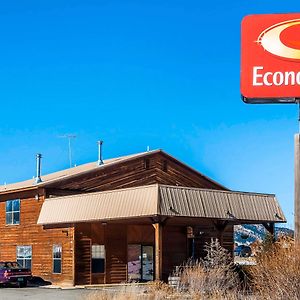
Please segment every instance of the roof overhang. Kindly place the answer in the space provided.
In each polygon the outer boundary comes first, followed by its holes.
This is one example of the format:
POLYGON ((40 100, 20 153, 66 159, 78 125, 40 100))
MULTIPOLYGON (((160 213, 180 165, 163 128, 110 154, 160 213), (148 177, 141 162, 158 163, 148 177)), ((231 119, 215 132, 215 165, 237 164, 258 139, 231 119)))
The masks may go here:
POLYGON ((140 218, 151 218, 159 216, 174 218, 201 218, 227 221, 233 224, 274 222, 275 223, 282 223, 287 221, 274 195, 225 191, 161 185, 156 184, 147 186, 92 193, 83 194, 53 198, 46 199, 42 206, 41 212, 38 220, 38 224, 45 225, 100 221, 133 219, 140 218))

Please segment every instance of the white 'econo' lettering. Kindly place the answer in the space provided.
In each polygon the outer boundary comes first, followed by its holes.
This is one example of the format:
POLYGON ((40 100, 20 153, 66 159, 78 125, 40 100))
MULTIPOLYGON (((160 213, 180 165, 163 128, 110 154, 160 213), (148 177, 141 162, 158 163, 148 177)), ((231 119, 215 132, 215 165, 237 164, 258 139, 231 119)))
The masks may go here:
POLYGON ((253 69, 253 75, 252 80, 253 86, 273 86, 271 85, 277 86, 300 85, 300 71, 298 72, 291 71, 281 72, 280 71, 274 72, 264 72, 264 67, 260 66, 254 66, 253 69))

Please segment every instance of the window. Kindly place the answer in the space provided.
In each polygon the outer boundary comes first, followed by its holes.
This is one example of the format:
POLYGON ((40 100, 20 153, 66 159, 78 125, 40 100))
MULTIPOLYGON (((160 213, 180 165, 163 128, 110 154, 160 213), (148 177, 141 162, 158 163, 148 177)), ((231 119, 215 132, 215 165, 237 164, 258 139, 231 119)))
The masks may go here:
POLYGON ((103 245, 92 245, 92 273, 104 273, 105 271, 105 246, 103 245))
POLYGON ((32 253, 32 246, 17 246, 17 261, 22 267, 26 268, 31 269, 32 253))
POLYGON ((20 224, 20 199, 16 199, 14 200, 10 200, 6 201, 6 224, 10 225, 15 224, 20 224))
POLYGON ((57 273, 60 274, 62 269, 62 246, 60 245, 53 245, 53 273, 57 273))

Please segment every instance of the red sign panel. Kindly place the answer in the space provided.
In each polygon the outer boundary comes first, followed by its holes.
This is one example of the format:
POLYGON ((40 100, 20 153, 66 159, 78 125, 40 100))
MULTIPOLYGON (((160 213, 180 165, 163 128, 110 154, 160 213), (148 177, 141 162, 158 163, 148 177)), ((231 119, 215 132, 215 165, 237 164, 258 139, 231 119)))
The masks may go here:
POLYGON ((295 103, 296 98, 300 98, 300 13, 294 13, 292 14, 278 14, 256 15, 247 16, 242 20, 241 59, 241 93, 245 102, 252 103, 295 103))

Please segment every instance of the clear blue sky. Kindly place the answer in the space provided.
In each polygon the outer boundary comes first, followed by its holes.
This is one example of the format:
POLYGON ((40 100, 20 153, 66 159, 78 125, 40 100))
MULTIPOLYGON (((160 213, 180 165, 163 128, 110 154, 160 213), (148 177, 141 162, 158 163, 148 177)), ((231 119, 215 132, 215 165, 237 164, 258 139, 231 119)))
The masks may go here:
POLYGON ((35 152, 43 153, 43 174, 68 167, 67 141, 57 137, 66 133, 74 133, 78 136, 73 145, 75 163, 79 164, 98 159, 96 141, 100 138, 104 140, 104 158, 144 151, 149 144, 151 149, 161 148, 228 187, 235 190, 275 193, 288 219, 288 226, 293 227, 293 135, 298 130, 296 106, 272 105, 246 105, 240 99, 239 81, 240 63, 240 23, 243 15, 259 13, 300 12, 300 0, 203 1, 169 0, 146 1, 82 0, 2 1, 0 8, 0 33, 1 38, 0 89, 1 108, 0 129, 0 183, 9 183, 33 177, 35 170, 35 152))

